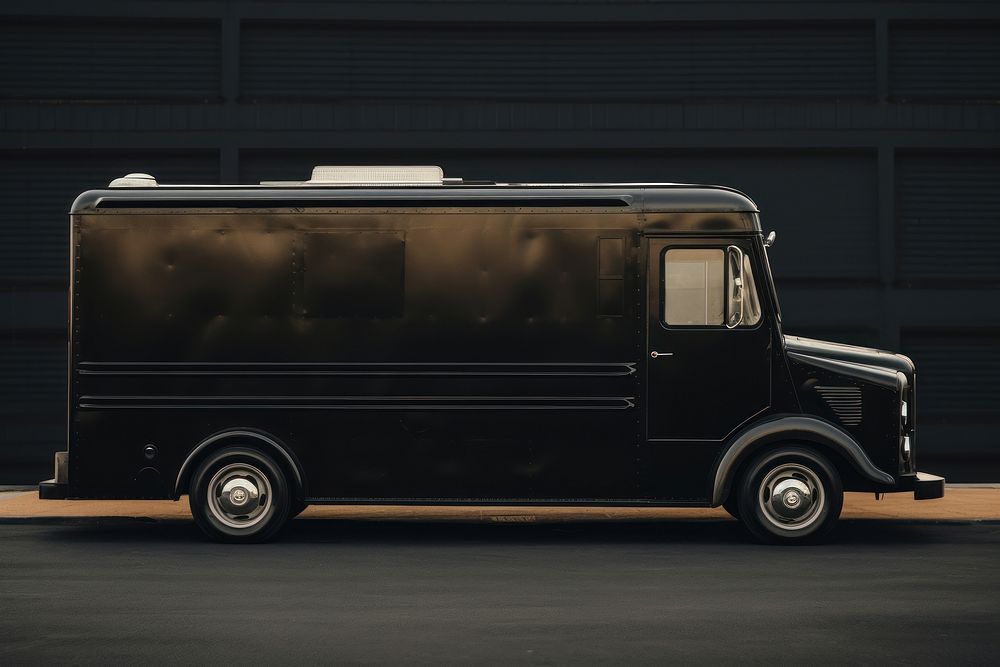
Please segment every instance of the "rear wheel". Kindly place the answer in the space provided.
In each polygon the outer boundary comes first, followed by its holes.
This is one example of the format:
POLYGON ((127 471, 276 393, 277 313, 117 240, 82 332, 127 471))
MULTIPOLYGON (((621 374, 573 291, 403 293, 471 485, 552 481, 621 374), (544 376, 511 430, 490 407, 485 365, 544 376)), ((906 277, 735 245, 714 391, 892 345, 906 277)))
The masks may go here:
POLYGON ((281 468, 264 452, 250 447, 231 447, 216 452, 203 461, 193 475, 189 490, 189 498, 192 514, 199 527, 213 540, 228 542, 261 542, 273 538, 288 521, 292 507, 289 484, 281 468))
POLYGON ((768 543, 793 544, 817 542, 827 535, 839 517, 843 502, 842 482, 836 468, 821 454, 803 447, 785 447, 766 452, 754 459, 746 469, 737 487, 740 519, 748 530, 757 540, 768 543))

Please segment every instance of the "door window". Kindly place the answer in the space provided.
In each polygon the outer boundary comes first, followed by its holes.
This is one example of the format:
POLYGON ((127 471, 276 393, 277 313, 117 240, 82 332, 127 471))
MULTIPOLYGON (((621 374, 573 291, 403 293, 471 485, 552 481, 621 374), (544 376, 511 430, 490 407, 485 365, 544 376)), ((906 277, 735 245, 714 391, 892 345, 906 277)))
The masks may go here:
POLYGON ((751 327, 759 323, 762 312, 749 257, 736 249, 737 255, 731 255, 730 259, 737 258, 735 266, 727 267, 726 250, 719 248, 671 248, 663 254, 664 285, 662 310, 664 323, 671 326, 724 326, 731 317, 730 326, 751 327))
POLYGON ((690 326, 695 325, 722 325, 725 317, 725 255, 723 249, 698 249, 676 248, 667 251, 664 255, 665 292, 664 319, 668 325, 690 326))

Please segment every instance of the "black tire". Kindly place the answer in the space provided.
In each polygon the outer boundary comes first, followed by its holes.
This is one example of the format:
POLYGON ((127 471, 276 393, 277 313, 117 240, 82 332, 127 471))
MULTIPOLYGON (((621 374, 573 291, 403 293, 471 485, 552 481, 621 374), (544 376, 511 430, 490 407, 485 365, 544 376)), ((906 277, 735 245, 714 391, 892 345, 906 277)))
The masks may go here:
POLYGON ((789 446, 765 452, 754 459, 745 469, 736 486, 740 518, 747 530, 757 541, 773 544, 807 544, 820 542, 827 536, 839 517, 843 503, 843 486, 838 471, 823 455, 809 448, 797 446, 789 446))
POLYGON ((290 518, 292 502, 289 484, 285 474, 269 455, 252 447, 229 447, 209 455, 194 472, 189 488, 189 502, 194 519, 207 536, 216 541, 236 543, 251 543, 268 541, 277 535, 290 518), (244 509, 250 510, 245 514, 238 513, 244 509))
POLYGON ((738 493, 734 488, 730 493, 726 500, 722 504, 723 508, 734 518, 738 520, 740 519, 738 498, 738 493))

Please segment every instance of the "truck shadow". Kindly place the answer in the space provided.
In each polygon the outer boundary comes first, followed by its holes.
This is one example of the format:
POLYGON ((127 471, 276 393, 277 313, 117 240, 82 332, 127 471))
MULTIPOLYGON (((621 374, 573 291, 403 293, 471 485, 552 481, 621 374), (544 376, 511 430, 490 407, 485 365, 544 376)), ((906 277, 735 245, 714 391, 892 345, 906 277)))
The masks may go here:
MULTIPOLYGON (((489 544, 513 546, 572 544, 642 545, 729 544, 757 547, 737 522, 729 520, 610 522, 480 523, 448 521, 399 521, 316 519, 299 519, 290 523, 273 544, 340 544, 418 546, 473 544, 489 544)), ((988 541, 1000 542, 1000 522, 843 520, 825 545, 968 543, 988 541)), ((45 539, 66 543, 80 542, 209 543, 193 522, 132 519, 102 519, 60 523, 47 526, 45 539)))

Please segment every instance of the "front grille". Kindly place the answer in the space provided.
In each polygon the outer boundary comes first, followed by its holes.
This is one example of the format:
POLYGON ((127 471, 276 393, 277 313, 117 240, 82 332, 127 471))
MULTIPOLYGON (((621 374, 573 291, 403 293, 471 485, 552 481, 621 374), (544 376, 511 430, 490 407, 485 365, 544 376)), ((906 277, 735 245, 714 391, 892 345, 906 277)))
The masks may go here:
POLYGON ((831 409, 842 424, 849 426, 858 426, 862 420, 862 406, 861 389, 858 387, 816 386, 815 389, 831 409))

